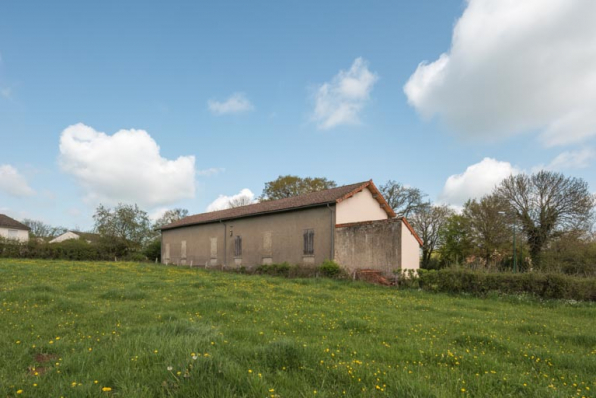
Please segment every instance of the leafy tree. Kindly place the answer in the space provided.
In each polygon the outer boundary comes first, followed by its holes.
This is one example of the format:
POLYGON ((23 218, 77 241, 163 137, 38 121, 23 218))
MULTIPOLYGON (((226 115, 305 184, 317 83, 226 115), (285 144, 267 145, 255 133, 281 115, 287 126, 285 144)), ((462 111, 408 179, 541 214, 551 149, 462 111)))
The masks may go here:
POLYGON ((512 235, 511 218, 511 213, 507 202, 497 195, 494 194, 485 196, 479 200, 469 200, 464 206, 463 215, 467 220, 470 232, 470 236, 475 246, 479 252, 479 256, 484 259, 486 265, 489 266, 493 255, 507 246, 512 235))
POLYGON ((63 234, 68 230, 63 227, 54 227, 41 221, 29 219, 25 219, 21 222, 31 228, 30 234, 34 237, 39 238, 48 238, 63 234))
POLYGON ((337 186, 334 181, 323 178, 313 178, 309 177, 303 178, 291 175, 287 175, 285 176, 279 176, 276 180, 265 183, 265 187, 259 199, 262 201, 274 200, 286 198, 333 188, 337 186))
POLYGON ((100 204, 97 208, 93 217, 95 221, 95 230, 106 240, 126 245, 128 249, 137 249, 143 247, 155 234, 152 230, 148 215, 136 205, 128 205, 119 203, 113 210, 100 204))
POLYGON ((472 252, 473 248, 473 244, 470 235, 469 219, 459 214, 451 214, 447 219, 440 233, 440 241, 443 243, 438 251, 440 254, 442 263, 447 265, 452 264, 459 264, 465 260, 472 252))
POLYGON ((589 228, 596 199, 590 192, 587 183, 579 178, 566 177, 559 173, 547 171, 541 171, 532 175, 522 174, 508 177, 497 187, 496 192, 503 199, 508 202, 527 237, 533 264, 540 266, 540 255, 543 249, 557 234, 567 230, 584 230, 589 228))
POLYGON ((419 188, 407 187, 399 183, 392 180, 390 180, 385 184, 380 186, 379 189, 388 203, 395 212, 398 217, 408 217, 422 208, 426 204, 422 201, 427 195, 423 193, 419 188))
POLYGON ((556 272, 588 277, 596 277, 596 237, 591 233, 586 233, 585 231, 571 230, 560 234, 551 241, 548 246, 543 252, 541 256, 541 268, 546 271, 551 272, 556 272))
POLYGON ((154 222, 154 229, 157 229, 161 227, 169 224, 179 220, 188 216, 188 210, 180 208, 173 208, 175 209, 168 210, 158 219, 154 222))
POLYGON ((454 212, 447 205, 435 206, 427 202, 410 218, 411 224, 423 242, 422 251, 422 268, 429 268, 431 262, 432 256, 436 249, 440 247, 442 242, 441 239, 444 235, 443 230, 449 218, 454 212))

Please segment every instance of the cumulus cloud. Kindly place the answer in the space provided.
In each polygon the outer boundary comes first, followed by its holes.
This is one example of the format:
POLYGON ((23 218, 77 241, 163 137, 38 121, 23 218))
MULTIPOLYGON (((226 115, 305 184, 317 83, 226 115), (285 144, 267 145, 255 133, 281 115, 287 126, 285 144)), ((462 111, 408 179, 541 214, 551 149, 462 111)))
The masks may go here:
POLYGON ((208 108, 211 113, 215 115, 237 114, 252 111, 254 108, 253 104, 249 101, 244 93, 237 92, 232 94, 228 99, 222 102, 210 99, 208 102, 208 108))
POLYGON ((330 129, 339 125, 348 124, 358 124, 360 120, 359 116, 362 110, 368 101, 373 87, 378 80, 378 75, 368 69, 368 63, 363 58, 359 57, 353 63, 351 67, 348 71, 341 70, 331 81, 323 84, 316 89, 315 96, 315 107, 312 118, 316 123, 319 129, 330 129))
POLYGON ((438 200, 443 203, 455 206, 461 206, 469 199, 479 198, 492 192, 495 186, 510 175, 519 173, 519 170, 507 162, 500 161, 487 157, 481 161, 468 167, 463 173, 452 175, 447 179, 438 200))
POLYGON ((19 197, 24 197, 33 195, 35 192, 28 184, 24 176, 14 167, 5 163, 4 165, 0 165, 0 192, 4 192, 12 196, 19 197))
POLYGON ((237 194, 231 196, 221 195, 210 204, 207 207, 206 211, 209 212, 227 209, 231 207, 236 207, 241 204, 243 205, 253 203, 255 195, 250 189, 244 188, 237 194))
POLYGON ((579 169, 588 167, 595 158, 596 160, 596 152, 591 148, 585 148, 577 151, 567 151, 563 152, 554 158, 548 165, 537 167, 534 171, 541 169, 556 171, 560 171, 570 169, 579 169))
POLYGON ((86 200, 91 203, 115 204, 119 202, 136 203, 144 207, 152 207, 169 204, 185 198, 193 198, 195 194, 195 156, 181 156, 174 160, 169 160, 160 156, 160 148, 151 136, 144 130, 121 130, 111 136, 80 123, 68 127, 62 133, 60 139, 60 165, 63 171, 73 176, 86 193, 86 200))
POLYGON ((596 135, 596 24, 593 19, 596 14, 596 2, 591 0, 498 0, 468 0, 466 9, 454 28, 450 50, 431 63, 422 62, 404 87, 409 103, 425 117, 439 116, 449 127, 462 136, 492 139, 532 131, 541 131, 540 139, 545 146, 563 145, 580 142, 596 135))

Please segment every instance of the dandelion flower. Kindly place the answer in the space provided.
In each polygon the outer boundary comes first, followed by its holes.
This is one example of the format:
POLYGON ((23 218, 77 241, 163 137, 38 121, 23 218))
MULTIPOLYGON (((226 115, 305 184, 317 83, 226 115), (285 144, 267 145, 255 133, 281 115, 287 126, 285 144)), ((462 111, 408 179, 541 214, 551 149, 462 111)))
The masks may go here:
POLYGON ((103 387, 102 390, 104 392, 108 392, 112 390, 112 388, 108 387, 103 387))

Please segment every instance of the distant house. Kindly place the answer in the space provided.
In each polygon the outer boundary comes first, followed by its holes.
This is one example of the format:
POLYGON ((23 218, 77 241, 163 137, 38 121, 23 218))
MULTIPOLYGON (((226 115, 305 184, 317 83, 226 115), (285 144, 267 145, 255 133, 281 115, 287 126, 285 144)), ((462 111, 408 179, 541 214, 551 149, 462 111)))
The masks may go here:
POLYGON ((374 269, 389 273, 399 269, 418 269, 421 241, 405 218, 398 218, 372 181, 369 181, 273 201, 269 201, 218 211, 193 215, 162 227, 162 262, 178 264, 232 268, 241 266, 252 267, 259 265, 285 262, 315 266, 328 259, 336 261, 348 271, 365 268, 374 269))
POLYGON ((95 243, 100 240, 100 235, 98 234, 81 232, 77 231, 68 231, 56 237, 49 241, 49 243, 57 243, 69 240, 76 240, 81 239, 89 243, 95 243))
POLYGON ((23 242, 29 242, 29 234, 30 228, 27 226, 3 214, 0 214, 0 237, 12 240, 23 242))

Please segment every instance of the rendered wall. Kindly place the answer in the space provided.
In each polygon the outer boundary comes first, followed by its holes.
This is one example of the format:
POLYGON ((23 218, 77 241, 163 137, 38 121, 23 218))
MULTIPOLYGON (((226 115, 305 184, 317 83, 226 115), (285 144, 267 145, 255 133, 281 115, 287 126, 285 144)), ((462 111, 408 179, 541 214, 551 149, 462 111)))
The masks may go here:
POLYGON ((389 275, 401 267, 402 259, 401 251, 402 233, 402 223, 400 219, 389 219, 376 221, 357 223, 335 227, 335 261, 349 272, 358 269, 374 269, 382 271, 389 275))
POLYGON ((383 220, 388 218, 387 212, 381 208, 379 203, 368 189, 363 189, 362 191, 357 193, 351 197, 341 202, 337 205, 337 212, 336 223, 341 224, 366 221, 379 220, 383 220))
POLYGON ((9 230, 14 231, 16 231, 16 240, 20 241, 21 242, 28 242, 29 240, 29 232, 25 230, 17 230, 12 228, 8 228, 0 227, 0 237, 2 237, 8 239, 9 237, 9 230))
POLYGON ((402 223, 402 262, 401 264, 402 270, 406 270, 410 269, 417 270, 420 268, 420 246, 418 241, 411 232, 408 228, 405 223, 402 223))
POLYGON ((286 261, 293 264, 317 265, 332 257, 331 246, 332 221, 330 208, 325 206, 244 218, 222 223, 214 223, 183 227, 162 232, 162 263, 187 265, 200 266, 220 267, 224 265, 229 268, 244 266, 248 268, 265 263, 280 263, 286 261), (315 230, 314 243, 314 256, 303 256, 303 234, 306 229, 315 230), (234 256, 234 236, 242 236, 242 256, 234 256), (186 242, 186 259, 181 256, 183 242, 186 242), (170 257, 166 258, 166 248, 169 244, 170 257), (225 235, 225 257, 224 254, 224 233, 225 235))

